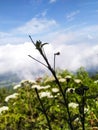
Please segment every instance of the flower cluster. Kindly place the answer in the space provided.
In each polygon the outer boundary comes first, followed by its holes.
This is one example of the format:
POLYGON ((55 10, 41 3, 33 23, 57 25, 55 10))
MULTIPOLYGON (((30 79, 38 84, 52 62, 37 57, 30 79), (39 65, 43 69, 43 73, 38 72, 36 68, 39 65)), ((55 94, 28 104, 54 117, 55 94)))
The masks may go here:
POLYGON ((52 88, 52 92, 56 93, 60 91, 59 90, 58 88, 52 88))
POLYGON ((3 106, 1 107, 0 108, 0 115, 3 111, 7 111, 9 108, 7 106, 3 106))
POLYGON ((5 98, 5 101, 8 102, 10 98, 11 99, 16 98, 18 95, 18 93, 13 93, 15 94, 10 95, 5 98))
POLYGON ((51 87, 50 85, 44 86, 36 85, 34 85, 31 87, 32 89, 37 88, 39 90, 43 89, 47 89, 51 87))
POLYGON ((70 104, 69 102, 69 107, 76 108, 80 105, 79 104, 72 102, 70 104))
POLYGON ((74 79, 74 82, 78 84, 83 82, 79 79, 74 79))
POLYGON ((68 88, 66 91, 66 93, 74 93, 75 92, 75 88, 68 88))
POLYGON ((20 88, 22 86, 19 84, 13 87, 14 90, 20 88))
POLYGON ((53 94, 52 96, 50 92, 41 92, 40 94, 39 92, 40 98, 46 97, 51 98, 53 98, 53 94))
POLYGON ((66 79, 65 78, 61 78, 60 77, 59 82, 66 82, 66 79))

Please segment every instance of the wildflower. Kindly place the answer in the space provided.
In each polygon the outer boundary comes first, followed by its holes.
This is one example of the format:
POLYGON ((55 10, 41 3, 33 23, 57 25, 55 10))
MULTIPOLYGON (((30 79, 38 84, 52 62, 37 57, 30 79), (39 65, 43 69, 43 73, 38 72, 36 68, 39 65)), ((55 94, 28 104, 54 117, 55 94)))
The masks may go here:
POLYGON ((7 111, 8 109, 8 107, 7 106, 4 106, 0 107, 0 115, 3 111, 7 111))
POLYGON ((69 82, 72 77, 69 75, 68 74, 65 78, 67 83, 69 82))
POLYGON ((33 85, 32 88, 37 88, 38 90, 50 88, 51 86, 50 85, 44 86, 37 85, 33 85))
POLYGON ((78 122, 79 122, 79 118, 78 117, 73 121, 78 122))
POLYGON ((21 85, 19 84, 15 86, 14 85, 13 89, 17 89, 21 87, 21 85))
POLYGON ((57 88, 53 88, 52 91, 53 92, 55 93, 59 91, 59 89, 57 88))
POLYGON ((65 78, 61 78, 60 77, 59 82, 65 82, 67 80, 65 78))
POLYGON ((53 97, 50 92, 41 92, 40 94, 40 98, 44 97, 53 98, 53 97))
POLYGON ((74 82, 78 84, 83 82, 79 79, 75 79, 74 82))
POLYGON ((69 107, 76 108, 78 107, 78 104, 73 102, 71 102, 70 104, 69 102, 69 107))
POLYGON ((64 78, 67 79, 71 79, 72 77, 73 76, 68 75, 64 78))
POLYGON ((39 89, 40 87, 40 85, 34 85, 31 87, 32 89, 35 88, 39 89))
POLYGON ((84 112, 86 113, 90 110, 88 108, 84 108, 84 112))
POLYGON ((28 80, 28 82, 32 84, 36 84, 36 81, 32 80, 28 80))
POLYGON ((66 91, 66 93, 74 93, 75 92, 75 88, 68 88, 66 91))
POLYGON ((15 94, 10 95, 5 98, 5 101, 8 102, 9 100, 9 99, 13 98, 11 99, 15 98, 17 98, 15 97, 19 94, 17 93, 13 93, 15 94))
POLYGON ((94 81, 95 85, 96 84, 98 83, 98 80, 94 81))
POLYGON ((25 83, 29 84, 27 83, 36 83, 36 81, 32 80, 23 80, 22 79, 21 84, 25 83))

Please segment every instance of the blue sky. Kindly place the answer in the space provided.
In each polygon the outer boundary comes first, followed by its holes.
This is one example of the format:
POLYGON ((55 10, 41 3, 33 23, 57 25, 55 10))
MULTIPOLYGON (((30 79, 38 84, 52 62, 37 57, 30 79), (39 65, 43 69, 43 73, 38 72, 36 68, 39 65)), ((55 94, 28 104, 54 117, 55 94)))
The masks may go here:
MULTIPOLYGON (((35 18, 39 23, 41 19, 42 23, 45 18, 46 21, 44 22, 50 21, 50 22, 54 21, 55 23, 55 25, 51 26, 51 28, 47 33, 50 31, 51 33, 51 29, 56 30, 64 29, 69 28, 75 26, 75 30, 79 28, 83 28, 85 26, 93 25, 97 25, 98 17, 98 0, 57 0, 16 0, 1 0, 0 3, 0 32, 5 33, 10 33, 15 36, 20 35, 18 36, 23 35, 21 32, 17 31, 18 28, 20 28, 24 27, 27 23, 32 22, 28 25, 30 25, 32 29, 32 26, 36 26, 35 28, 37 29, 38 24, 36 25, 34 25, 34 21, 31 21, 35 18), (13 30, 17 32, 14 35, 13 30)), ((28 33, 32 34, 33 30, 31 32, 31 30, 24 33, 25 34, 27 35, 28 33)), ((27 26, 28 30, 27 28, 28 31, 30 27, 27 26)), ((42 30, 41 30, 42 32, 44 31, 42 30)), ((1 41, 0 44, 2 44, 1 41)), ((51 24, 53 24, 52 22, 51 24)), ((38 32, 37 34, 39 34, 38 32)))
POLYGON ((0 64, 1 62, 0 67, 1 68, 0 73, 4 73, 9 71, 13 71, 17 70, 17 72, 24 69, 26 70, 26 74, 28 73, 29 74, 33 65, 35 65, 34 67, 35 74, 37 70, 42 69, 42 66, 38 65, 38 68, 35 67, 38 64, 34 62, 33 63, 29 60, 28 59, 27 55, 30 54, 34 55, 37 59, 39 57, 32 46, 29 39, 28 35, 31 35, 34 41, 39 40, 43 41, 48 42, 50 43, 46 51, 50 53, 46 54, 49 56, 51 63, 52 61, 52 56, 49 55, 53 53, 56 51, 61 51, 61 56, 57 61, 57 66, 71 70, 75 70, 81 66, 83 66, 87 68, 97 68, 98 64, 96 61, 97 60, 97 56, 96 55, 98 51, 98 0, 0 0, 0 64), (59 63, 63 62, 63 64, 62 65, 59 63), (66 61, 63 60, 66 58, 66 61), (8 64, 8 67, 5 66, 8 64))

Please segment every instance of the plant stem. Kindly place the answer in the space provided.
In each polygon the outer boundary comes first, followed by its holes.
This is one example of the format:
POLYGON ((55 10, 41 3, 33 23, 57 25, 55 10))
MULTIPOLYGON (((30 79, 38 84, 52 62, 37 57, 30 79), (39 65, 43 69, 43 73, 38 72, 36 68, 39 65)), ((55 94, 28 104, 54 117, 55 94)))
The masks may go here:
POLYGON ((85 98, 83 94, 82 101, 82 117, 81 121, 82 125, 82 129, 85 130, 85 115, 84 110, 85 102, 85 98))
POLYGON ((50 122, 48 117, 47 114, 46 110, 39 96, 37 88, 35 88, 35 91, 37 95, 37 97, 39 101, 42 108, 43 114, 45 115, 49 128, 49 130, 52 130, 50 122))
POLYGON ((61 93, 64 101, 64 103, 66 107, 68 115, 68 123, 71 130, 73 130, 73 126, 71 122, 71 118, 69 109, 68 104, 65 97, 65 93, 64 93, 60 83, 56 75, 55 70, 54 71, 48 61, 47 57, 41 52, 41 54, 46 62, 48 66, 48 68, 51 72, 55 79, 61 93))
MULTIPOLYGON (((49 62, 48 61, 48 60, 44 51, 43 46, 42 48, 40 47, 36 49, 38 50, 45 61, 47 65, 47 67, 50 71, 54 77, 58 86, 64 101, 65 106, 67 110, 68 118, 68 124, 71 130, 73 130, 74 129, 71 121, 70 111, 69 110, 68 103, 65 97, 65 93, 64 93, 60 83, 57 77, 54 69, 53 70, 49 62)), ((36 48, 36 45, 33 41, 31 37, 32 36, 29 36, 32 42, 35 46, 36 48)), ((48 115, 46 113, 45 111, 45 115, 48 115)), ((45 117, 47 118, 47 116, 45 117)), ((37 61, 37 60, 36 59, 36 61, 37 61)), ((39 62, 39 61, 38 60, 38 62, 39 62)), ((42 64, 42 63, 41 62, 41 64, 42 64)), ((45 66, 45 65, 44 64, 44 66, 45 66)), ((39 99, 39 101, 40 101, 40 100, 39 99)), ((43 105, 42 104, 42 106, 43 106, 43 105)), ((43 110, 44 110, 44 109, 43 108, 43 110)), ((49 120, 47 120, 47 121, 48 121, 49 120)))

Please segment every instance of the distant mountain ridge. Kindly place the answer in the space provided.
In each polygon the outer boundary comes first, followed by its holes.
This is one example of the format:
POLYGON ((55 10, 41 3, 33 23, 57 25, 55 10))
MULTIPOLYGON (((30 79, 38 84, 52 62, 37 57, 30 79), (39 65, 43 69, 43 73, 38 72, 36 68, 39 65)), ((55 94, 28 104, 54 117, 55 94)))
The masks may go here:
POLYGON ((0 74, 0 87, 9 87, 20 82, 22 80, 16 75, 18 74, 12 73, 8 72, 10 73, 0 74))
MULTIPOLYGON (((9 73, 0 74, 0 87, 9 87, 13 86, 17 84, 22 80, 27 79, 27 80, 30 79, 31 79, 31 78, 27 77, 27 78, 22 77, 18 74, 17 73, 7 72, 9 73)), ((97 69, 88 69, 90 70, 85 70, 88 72, 89 76, 94 77, 95 77, 96 74, 96 78, 95 78, 97 81, 98 77, 98 73, 97 69)), ((43 74, 45 74, 45 72, 40 70, 39 69, 37 73, 31 72, 32 75, 32 80, 34 78, 42 77, 43 74)))

